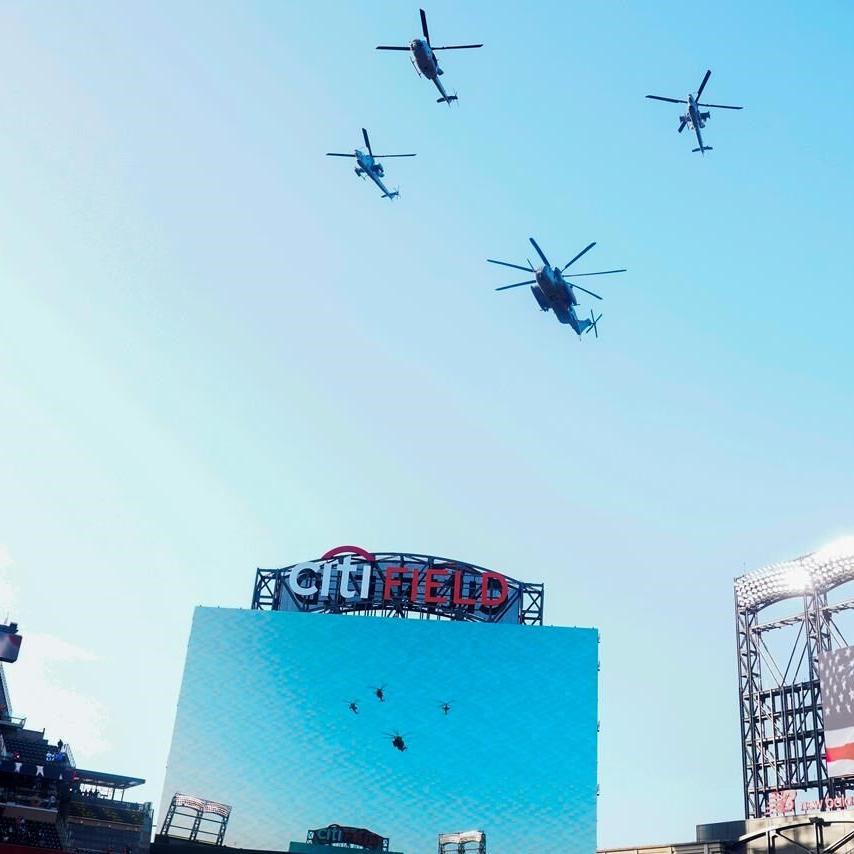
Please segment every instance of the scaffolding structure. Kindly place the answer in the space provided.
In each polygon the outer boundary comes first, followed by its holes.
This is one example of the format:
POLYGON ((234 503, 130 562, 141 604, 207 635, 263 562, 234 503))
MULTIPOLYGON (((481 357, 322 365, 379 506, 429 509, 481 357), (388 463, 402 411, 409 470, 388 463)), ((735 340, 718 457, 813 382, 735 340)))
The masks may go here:
POLYGON ((735 579, 735 589, 744 806, 746 819, 768 816, 783 792, 814 791, 818 799, 839 796, 854 789, 854 778, 830 778, 826 759, 823 711, 818 664, 820 654, 849 645, 840 627, 840 616, 854 609, 854 599, 830 600, 829 595, 854 578, 854 538, 849 538, 797 559, 768 566, 735 579), (792 609, 777 617, 775 606, 791 601, 792 609))
POLYGON ((196 842, 202 842, 219 846, 223 844, 232 806, 176 792, 172 798, 161 828, 161 835, 172 838, 196 842), (182 823, 189 819, 189 824, 182 823))

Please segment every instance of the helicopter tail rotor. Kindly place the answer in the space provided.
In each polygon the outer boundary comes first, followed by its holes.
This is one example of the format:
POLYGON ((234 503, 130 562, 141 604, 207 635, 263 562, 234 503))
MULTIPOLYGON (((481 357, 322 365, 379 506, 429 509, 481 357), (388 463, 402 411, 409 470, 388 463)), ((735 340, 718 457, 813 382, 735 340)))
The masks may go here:
POLYGON ((601 313, 598 317, 594 315, 593 311, 591 309, 591 318, 589 324, 585 330, 585 334, 588 333, 592 329, 594 332, 596 338, 598 339, 598 331, 597 322, 601 319, 602 315, 601 313))

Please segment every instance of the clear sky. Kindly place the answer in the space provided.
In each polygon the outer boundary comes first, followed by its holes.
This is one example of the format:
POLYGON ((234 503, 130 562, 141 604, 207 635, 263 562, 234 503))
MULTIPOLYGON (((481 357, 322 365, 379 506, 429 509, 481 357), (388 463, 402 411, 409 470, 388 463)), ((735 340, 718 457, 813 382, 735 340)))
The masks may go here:
POLYGON ((0 10, 0 537, 5 599, 29 636, 9 679, 19 711, 73 745, 79 763, 147 777, 144 797, 159 797, 193 605, 249 606, 254 569, 310 559, 341 543, 442 554, 547 583, 546 622, 601 628, 600 841, 603 845, 691 839, 696 822, 736 818, 741 810, 732 578, 743 571, 809 551, 854 527, 850 242, 852 238, 851 4, 433 3, 427 10, 435 41, 484 41, 483 50, 445 54, 445 81, 461 100, 448 110, 402 55, 372 49, 418 34, 417 3, 5 3, 0 10), (492 292, 512 279, 485 258, 525 259, 533 234, 552 258, 566 260, 595 239, 585 270, 627 266, 629 273, 595 281, 605 300, 600 340, 582 340, 538 310, 529 291, 492 292), (697 86, 706 68, 714 70, 706 96, 745 110, 715 113, 705 132, 711 155, 691 155, 691 139, 676 134, 678 107, 644 100, 645 93, 680 96, 697 86), (365 125, 378 149, 419 153, 385 165, 402 198, 391 204, 325 151, 355 148, 365 125))
POLYGON ((434 850, 438 833, 483 828, 491 851, 590 854, 595 844, 598 641, 595 630, 546 628, 211 609, 198 609, 195 616, 161 808, 163 814, 174 792, 195 793, 233 806, 226 836, 234 846, 285 851, 290 841, 303 841, 308 830, 333 823, 368 828, 390 839, 390 849, 413 854, 434 850), (390 741, 395 732, 404 738, 405 751, 397 751, 390 741), (384 690, 382 703, 371 692, 377 685, 384 690))

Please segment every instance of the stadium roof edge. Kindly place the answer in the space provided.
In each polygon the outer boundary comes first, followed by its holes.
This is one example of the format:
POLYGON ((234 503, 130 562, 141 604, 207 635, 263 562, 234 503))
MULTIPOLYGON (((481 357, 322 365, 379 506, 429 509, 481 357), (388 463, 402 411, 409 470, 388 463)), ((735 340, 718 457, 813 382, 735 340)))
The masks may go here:
POLYGON ((102 786, 117 789, 126 789, 141 785, 145 783, 145 779, 125 776, 121 775, 75 768, 75 782, 87 785, 102 786))

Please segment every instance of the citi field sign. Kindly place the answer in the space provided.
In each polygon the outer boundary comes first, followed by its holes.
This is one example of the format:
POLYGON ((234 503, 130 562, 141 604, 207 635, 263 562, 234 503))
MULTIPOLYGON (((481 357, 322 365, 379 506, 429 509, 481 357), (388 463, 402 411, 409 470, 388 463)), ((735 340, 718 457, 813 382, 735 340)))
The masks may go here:
MULTIPOLYGON (((497 607, 506 602, 508 595, 508 581, 501 573, 487 571, 480 573, 478 588, 475 596, 468 595, 463 591, 464 572, 452 565, 422 567, 418 563, 378 566, 382 590, 382 601, 390 603, 399 601, 403 592, 412 604, 497 607)), ((286 577, 288 586, 294 596, 306 599, 317 597, 317 601, 328 601, 334 590, 336 596, 345 600, 370 601, 376 581, 373 569, 378 562, 375 555, 355 546, 340 546, 326 552, 319 560, 297 564, 289 570, 286 577), (354 564, 353 557, 363 558, 360 563, 354 564), (333 588, 333 578, 338 582, 333 588)))
POLYGON ((265 610, 289 610, 343 612, 347 611, 434 614, 452 619, 494 622, 542 622, 542 585, 522 583, 500 572, 445 558, 404 552, 376 553, 357 546, 347 545, 330 549, 319 558, 279 569, 261 569, 257 571, 253 608, 265 610))

